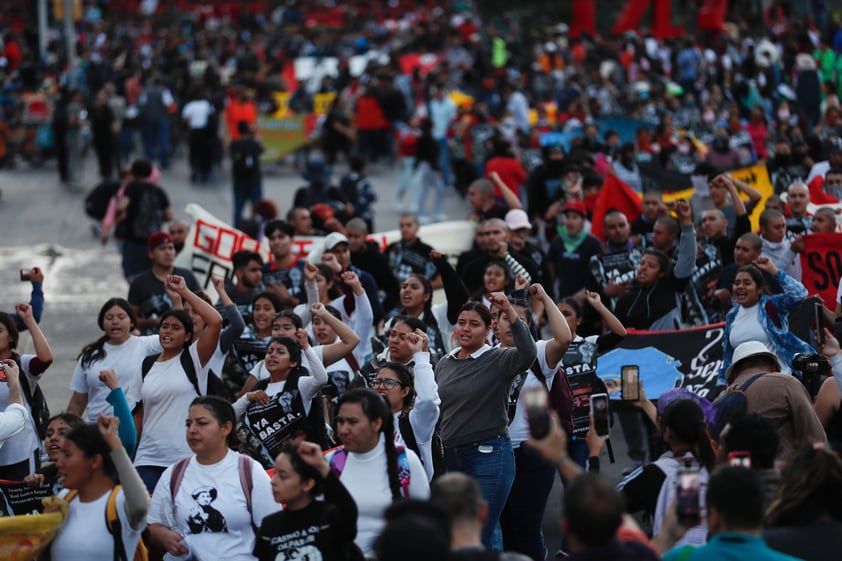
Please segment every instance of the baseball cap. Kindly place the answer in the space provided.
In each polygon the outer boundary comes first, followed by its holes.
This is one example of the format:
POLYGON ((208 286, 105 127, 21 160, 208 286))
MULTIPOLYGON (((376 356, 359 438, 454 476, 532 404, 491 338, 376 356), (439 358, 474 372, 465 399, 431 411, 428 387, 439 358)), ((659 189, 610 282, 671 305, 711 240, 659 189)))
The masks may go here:
POLYGON ((507 212, 505 216, 505 221, 510 230, 514 231, 527 228, 531 229, 532 227, 527 214, 523 209, 512 209, 507 212))
POLYGON ((163 244, 174 244, 174 240, 172 236, 168 232, 160 231, 149 236, 146 243, 148 251, 151 251, 163 244))
POLYGON ((346 236, 338 232, 333 232, 325 237, 324 246, 324 251, 330 251, 335 248, 338 244, 343 243, 348 244, 348 240, 346 236))
POLYGON ((577 199, 571 199, 565 203, 562 213, 566 213, 570 211, 575 212, 579 214, 583 217, 587 217, 587 210, 584 202, 577 199))

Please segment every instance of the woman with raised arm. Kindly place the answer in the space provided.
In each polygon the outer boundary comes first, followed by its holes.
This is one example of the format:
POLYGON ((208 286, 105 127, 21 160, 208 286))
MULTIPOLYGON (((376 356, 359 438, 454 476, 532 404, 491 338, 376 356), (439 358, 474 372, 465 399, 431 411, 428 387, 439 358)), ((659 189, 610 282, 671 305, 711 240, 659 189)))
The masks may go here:
MULTIPOLYGON (((32 405, 28 400, 33 396, 41 376, 54 361, 51 349, 33 314, 31 305, 25 304, 16 304, 15 309, 17 316, 30 332, 35 354, 18 354, 15 350, 19 342, 19 333, 13 317, 4 312, 0 312, 0 360, 14 360, 20 371, 20 383, 24 399, 24 405, 32 418, 32 405)), ((32 423, 21 432, 6 440, 0 448, 0 479, 19 481, 29 474, 34 472, 40 465, 40 452, 41 444, 34 418, 32 423)), ((9 404, 9 390, 7 384, 0 384, 0 410, 4 410, 9 404)))
POLYGON ((505 314, 511 326, 514 348, 491 347, 487 342, 491 324, 491 316, 488 308, 480 302, 468 302, 462 307, 454 332, 454 337, 459 346, 443 357, 436 366, 435 372, 441 398, 441 437, 444 445, 448 470, 465 472, 476 479, 488 504, 488 514, 482 530, 483 545, 498 549, 502 546, 499 525, 499 518, 507 499, 514 477, 514 456, 508 430, 507 408, 510 388, 516 376, 526 371, 536 359, 537 349, 528 327, 520 318, 505 293, 497 292, 490 295, 492 304, 505 314))
POLYGON ((197 337, 191 316, 185 310, 168 310, 161 318, 159 336, 162 352, 154 360, 147 374, 139 379, 141 400, 135 410, 135 423, 138 428, 139 442, 135 460, 135 464, 149 491, 153 490, 160 476, 167 467, 190 453, 187 444, 172 428, 183 422, 184 414, 197 394, 202 395, 207 394, 209 363, 217 347, 221 330, 222 320, 216 309, 190 290, 181 276, 171 275, 166 278, 166 285, 180 295, 204 321, 205 327, 197 337))

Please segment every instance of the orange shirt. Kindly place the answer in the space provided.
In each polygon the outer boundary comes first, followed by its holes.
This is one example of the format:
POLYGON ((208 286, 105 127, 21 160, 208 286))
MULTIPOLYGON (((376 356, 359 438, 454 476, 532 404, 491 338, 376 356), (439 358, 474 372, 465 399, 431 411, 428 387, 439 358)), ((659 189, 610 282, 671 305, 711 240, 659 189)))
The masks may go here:
POLYGON ((236 99, 232 99, 227 107, 225 111, 226 115, 226 122, 228 127, 231 140, 237 140, 239 137, 237 126, 240 121, 245 121, 251 126, 255 126, 257 119, 257 109, 256 104, 252 101, 247 101, 242 103, 236 99))

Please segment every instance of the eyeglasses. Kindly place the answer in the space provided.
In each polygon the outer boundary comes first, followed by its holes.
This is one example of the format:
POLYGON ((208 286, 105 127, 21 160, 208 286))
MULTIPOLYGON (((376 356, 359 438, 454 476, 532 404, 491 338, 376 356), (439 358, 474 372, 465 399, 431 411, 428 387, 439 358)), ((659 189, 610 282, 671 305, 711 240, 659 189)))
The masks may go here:
POLYGON ((393 389, 398 386, 403 385, 399 381, 392 379, 376 378, 378 379, 373 380, 372 385, 374 388, 382 386, 389 390, 393 389))

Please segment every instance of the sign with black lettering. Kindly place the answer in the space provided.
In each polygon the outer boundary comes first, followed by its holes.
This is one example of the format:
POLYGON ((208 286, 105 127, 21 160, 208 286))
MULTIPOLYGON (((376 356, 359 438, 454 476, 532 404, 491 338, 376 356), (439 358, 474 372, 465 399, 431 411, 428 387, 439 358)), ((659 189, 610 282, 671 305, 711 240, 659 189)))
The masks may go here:
POLYGON ((829 309, 835 310, 837 306, 836 297, 842 271, 842 234, 835 233, 827 234, 812 234, 804 236, 805 248, 801 254, 802 280, 810 295, 818 295, 829 309))

